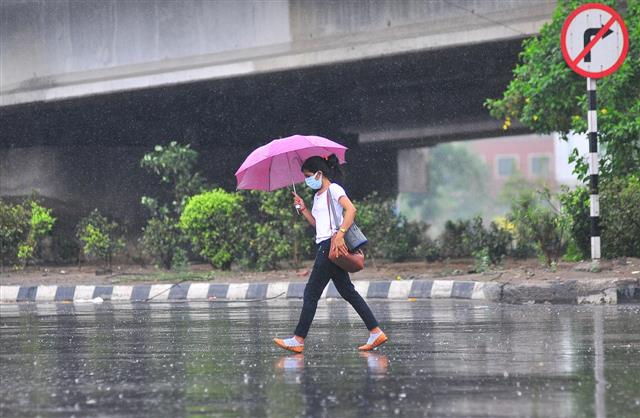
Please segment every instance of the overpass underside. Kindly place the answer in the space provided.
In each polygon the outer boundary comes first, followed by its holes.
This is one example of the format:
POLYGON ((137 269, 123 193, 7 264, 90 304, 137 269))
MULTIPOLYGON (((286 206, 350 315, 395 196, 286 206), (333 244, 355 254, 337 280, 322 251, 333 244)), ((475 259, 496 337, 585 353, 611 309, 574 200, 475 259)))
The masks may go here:
MULTIPOLYGON (((33 103, 1 107, 0 114, 3 121, 0 137, 0 196, 27 195, 33 188, 78 216, 96 206, 137 229, 144 215, 139 204, 141 195, 152 193, 158 183, 139 168, 139 159, 154 146, 174 140, 190 144, 201 153, 200 170, 215 184, 230 189, 236 188, 233 173, 253 148, 272 139, 298 133, 318 134, 342 142, 352 150, 347 154, 349 179, 347 185, 356 199, 375 190, 391 197, 397 190, 397 149, 503 134, 500 122, 492 119, 483 105, 486 98, 500 96, 512 75, 522 39, 510 40, 396 55, 359 61, 233 78, 201 81, 58 101, 33 103)), ((510 134, 522 132, 515 128, 510 134)))

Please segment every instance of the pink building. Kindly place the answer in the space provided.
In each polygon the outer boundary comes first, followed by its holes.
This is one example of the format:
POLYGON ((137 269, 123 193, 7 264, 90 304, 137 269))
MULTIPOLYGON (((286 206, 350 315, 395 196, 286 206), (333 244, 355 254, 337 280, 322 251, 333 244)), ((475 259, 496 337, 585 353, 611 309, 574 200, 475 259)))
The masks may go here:
POLYGON ((518 136, 493 138, 471 141, 467 144, 471 150, 485 162, 491 174, 491 185, 493 190, 499 190, 510 177, 517 173, 529 180, 543 180, 552 190, 558 186, 555 170, 554 135, 538 135, 532 134, 518 136))

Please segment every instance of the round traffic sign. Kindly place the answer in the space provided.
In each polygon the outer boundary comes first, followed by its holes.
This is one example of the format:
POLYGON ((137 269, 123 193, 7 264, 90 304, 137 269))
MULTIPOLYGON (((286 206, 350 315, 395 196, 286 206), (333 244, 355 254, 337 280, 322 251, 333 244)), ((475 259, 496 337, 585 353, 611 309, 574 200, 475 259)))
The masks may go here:
POLYGON ((570 14, 564 23, 561 35, 561 47, 563 56, 568 65, 577 73, 585 77, 596 78, 602 78, 616 71, 622 64, 627 54, 629 44, 628 33, 623 20, 619 14, 612 8, 598 3, 588 3, 579 7, 570 14))

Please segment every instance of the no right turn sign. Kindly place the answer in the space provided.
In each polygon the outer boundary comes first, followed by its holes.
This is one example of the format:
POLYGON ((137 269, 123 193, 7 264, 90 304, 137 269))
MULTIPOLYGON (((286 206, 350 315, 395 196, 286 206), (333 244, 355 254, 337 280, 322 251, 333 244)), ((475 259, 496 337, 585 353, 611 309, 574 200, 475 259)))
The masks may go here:
POLYGON ((616 71, 624 61, 628 50, 628 34, 623 19, 613 8, 597 3, 589 3, 579 7, 567 18, 562 29, 561 40, 561 47, 564 58, 568 65, 577 73, 585 77, 596 78, 602 78, 616 71))

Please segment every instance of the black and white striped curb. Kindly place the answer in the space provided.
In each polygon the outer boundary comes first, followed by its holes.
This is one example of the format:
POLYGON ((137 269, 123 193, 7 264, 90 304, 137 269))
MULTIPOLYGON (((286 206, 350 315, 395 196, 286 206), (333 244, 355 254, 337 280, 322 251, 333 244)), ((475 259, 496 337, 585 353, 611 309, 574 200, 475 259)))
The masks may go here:
MULTIPOLYGON (((548 283, 505 284, 486 282, 418 279, 420 280, 368 281, 353 281, 356 290, 367 299, 442 299, 451 298, 513 303, 569 303, 610 304, 630 302, 640 302, 640 281, 627 279, 583 282, 572 280, 548 283)), ((236 300, 241 301, 257 301, 275 299, 302 299, 306 282, 275 282, 271 283, 234 283, 228 284, 206 283, 150 284, 128 285, 82 285, 0 286, 0 302, 8 303, 23 302, 94 302, 109 301, 136 302, 236 300)), ((323 300, 341 297, 331 281, 322 294, 323 300)))
MULTIPOLYGON (((229 284, 203 283, 118 285, 80 285, 0 286, 0 302, 89 302, 93 300, 116 301, 143 301, 230 300, 261 300, 275 298, 302 299, 306 282, 276 282, 274 283, 233 283, 229 284)), ((441 280, 399 280, 395 281, 353 281, 357 291, 366 298, 397 299, 420 298, 452 298, 486 300, 500 300, 501 286, 495 283, 441 280)), ((328 299, 341 297, 331 281, 322 294, 322 298, 328 299)))

